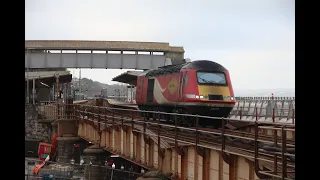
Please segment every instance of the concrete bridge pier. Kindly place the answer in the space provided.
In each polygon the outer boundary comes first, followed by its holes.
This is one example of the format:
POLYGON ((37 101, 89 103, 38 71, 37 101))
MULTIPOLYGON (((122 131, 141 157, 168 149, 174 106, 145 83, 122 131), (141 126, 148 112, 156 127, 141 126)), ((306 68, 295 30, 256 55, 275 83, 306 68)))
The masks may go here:
POLYGON ((81 158, 84 160, 85 168, 85 179, 98 180, 104 180, 107 175, 106 168, 100 166, 105 166, 105 162, 107 158, 107 152, 99 147, 98 145, 92 145, 84 150, 81 158))
POLYGON ((83 140, 81 138, 73 136, 69 137, 58 137, 57 140, 57 162, 66 163, 70 163, 70 160, 73 159, 75 160, 75 163, 80 163, 80 155, 79 144, 82 143, 83 140))
MULTIPOLYGON (((66 107, 65 105, 66 116, 60 116, 65 118, 61 118, 54 122, 55 126, 54 131, 58 134, 57 143, 57 162, 68 163, 70 163, 70 160, 73 159, 75 160, 75 163, 80 163, 80 151, 79 144, 83 144, 83 140, 82 139, 78 137, 77 123, 78 122, 70 117, 74 114, 71 108, 73 103, 73 99, 72 98, 68 98, 67 100, 66 98, 66 107)), ((60 115, 59 112, 60 109, 58 105, 58 116, 60 115)))

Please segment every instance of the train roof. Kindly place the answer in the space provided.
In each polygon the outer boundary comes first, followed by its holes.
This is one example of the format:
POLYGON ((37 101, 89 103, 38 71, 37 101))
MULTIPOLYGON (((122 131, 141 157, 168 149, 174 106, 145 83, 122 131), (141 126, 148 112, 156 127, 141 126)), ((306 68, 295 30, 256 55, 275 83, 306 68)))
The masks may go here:
POLYGON ((183 69, 193 69, 206 71, 210 71, 223 72, 227 71, 227 69, 221 65, 215 62, 207 60, 196 60, 198 61, 194 61, 182 64, 174 65, 163 66, 158 68, 159 69, 149 70, 144 72, 139 75, 149 77, 157 76, 161 75, 170 74, 176 73, 183 69))

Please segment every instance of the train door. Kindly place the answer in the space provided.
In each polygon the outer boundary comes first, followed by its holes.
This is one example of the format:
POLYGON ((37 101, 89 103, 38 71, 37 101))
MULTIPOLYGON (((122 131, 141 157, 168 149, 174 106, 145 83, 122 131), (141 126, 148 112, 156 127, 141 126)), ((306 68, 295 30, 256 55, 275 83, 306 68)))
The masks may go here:
POLYGON ((140 78, 138 82, 140 83, 138 85, 137 83, 136 90, 136 102, 138 99, 139 103, 143 101, 142 96, 143 98, 143 92, 144 94, 143 89, 143 78, 140 78))
POLYGON ((154 89, 154 79, 148 79, 147 95, 147 103, 151 103, 153 102, 153 98, 154 94, 153 95, 154 89))
POLYGON ((184 77, 184 73, 182 72, 180 73, 179 88, 179 101, 181 101, 183 96, 183 91, 184 77))

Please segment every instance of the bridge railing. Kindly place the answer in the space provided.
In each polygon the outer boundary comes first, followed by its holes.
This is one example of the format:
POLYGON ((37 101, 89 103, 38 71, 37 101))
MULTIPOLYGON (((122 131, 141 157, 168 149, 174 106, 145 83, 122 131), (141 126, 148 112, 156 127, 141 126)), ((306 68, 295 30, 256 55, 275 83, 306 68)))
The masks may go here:
MULTIPOLYGON (((192 145, 197 148, 203 148, 214 149, 230 155, 238 155, 253 159, 256 165, 256 174, 265 175, 275 177, 291 178, 294 177, 295 147, 294 139, 295 125, 290 123, 283 123, 275 122, 273 117, 273 121, 259 121, 257 113, 259 108, 256 108, 255 120, 252 121, 228 118, 209 117, 196 115, 146 111, 96 106, 77 105, 73 117, 83 123, 95 124, 99 127, 103 126, 107 129, 107 126, 129 126, 135 131, 148 136, 153 137, 158 140, 163 139, 174 142, 177 149, 179 144, 192 145), (224 125, 230 121, 239 122, 246 122, 253 123, 254 133, 227 130, 224 125), (199 118, 207 118, 216 121, 221 121, 222 129, 215 129, 203 128, 199 126, 199 118), (196 119, 196 126, 192 128, 179 126, 178 120, 192 118, 196 119), (169 124, 163 123, 161 116, 170 116, 173 120, 173 124, 169 124), (270 170, 267 171, 261 170, 258 165, 261 163, 270 170), (273 132, 265 134, 260 130, 268 130, 273 132), (157 133, 148 133, 148 129, 157 133), (139 113, 146 114, 145 116, 139 116, 139 113), (138 126, 143 127, 137 129, 138 126), (148 120, 146 117, 150 117, 148 120)), ((160 143, 158 143, 159 147, 160 150, 160 143)))
POLYGON ((58 119, 65 118, 66 112, 66 106, 71 106, 69 105, 64 104, 66 103, 55 101, 43 101, 36 104, 36 108, 38 113, 38 120, 54 120, 58 119))
POLYGON ((295 101, 295 97, 279 97, 269 96, 253 97, 245 97, 241 96, 243 97, 236 97, 234 98, 238 101, 241 100, 239 101, 244 100, 291 100, 295 101))
POLYGON ((240 97, 237 101, 229 116, 229 117, 234 119, 249 120, 254 120, 255 115, 257 114, 259 118, 259 121, 270 121, 286 123, 294 123, 295 117, 295 101, 293 96, 292 98, 286 97, 240 97))

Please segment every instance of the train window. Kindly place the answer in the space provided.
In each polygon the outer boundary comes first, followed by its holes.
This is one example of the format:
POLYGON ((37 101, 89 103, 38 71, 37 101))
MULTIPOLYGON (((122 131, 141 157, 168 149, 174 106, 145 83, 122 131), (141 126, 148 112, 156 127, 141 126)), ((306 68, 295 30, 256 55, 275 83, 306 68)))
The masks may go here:
POLYGON ((187 71, 185 77, 184 88, 188 87, 187 86, 189 77, 188 78, 188 73, 187 71))
POLYGON ((197 77, 199 85, 200 84, 212 84, 221 85, 225 85, 227 84, 225 75, 224 73, 212 72, 197 72, 197 77))

